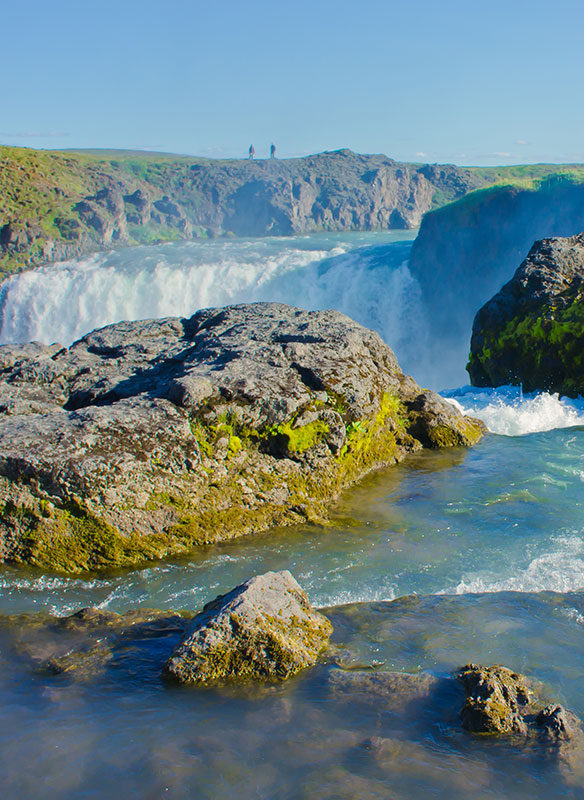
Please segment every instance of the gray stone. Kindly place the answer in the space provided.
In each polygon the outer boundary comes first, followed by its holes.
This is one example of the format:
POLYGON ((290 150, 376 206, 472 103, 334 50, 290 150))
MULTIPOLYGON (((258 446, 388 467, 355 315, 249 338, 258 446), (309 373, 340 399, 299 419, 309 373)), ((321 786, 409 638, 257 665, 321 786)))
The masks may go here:
POLYGON ((175 649, 164 670, 166 676, 181 683, 212 684, 241 679, 279 680, 287 678, 314 664, 319 654, 325 647, 332 631, 332 626, 326 617, 312 608, 307 597, 289 571, 267 573, 253 578, 205 606, 203 611, 193 620, 192 628, 182 642, 175 649))
POLYGON ((437 396, 422 392, 413 379, 403 374, 394 354, 378 335, 335 311, 308 312, 280 304, 270 303, 201 310, 192 317, 118 323, 90 333, 67 349, 36 344, 0 346, 0 558, 68 572, 132 564, 174 553, 184 553, 202 544, 309 519, 323 520, 339 491, 373 469, 393 464, 421 446, 472 444, 479 439, 485 426, 460 414, 437 396))

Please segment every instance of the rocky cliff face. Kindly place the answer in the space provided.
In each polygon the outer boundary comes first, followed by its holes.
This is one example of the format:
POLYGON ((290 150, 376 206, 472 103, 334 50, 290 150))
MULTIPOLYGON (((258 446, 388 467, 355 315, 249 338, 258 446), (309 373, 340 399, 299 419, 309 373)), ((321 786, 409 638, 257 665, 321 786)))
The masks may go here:
POLYGON ((491 386, 522 383, 526 391, 545 390, 573 396, 584 392, 584 233, 572 237, 545 239, 535 243, 514 276, 477 314, 474 321, 468 370, 473 384, 479 386, 491 386))
POLYGON ((418 166, 398 163, 383 155, 364 156, 345 150, 296 159, 245 161, 213 161, 182 157, 126 155, 103 157, 78 154, 54 154, 0 147, 0 271, 8 272, 119 245, 225 235, 249 236, 284 235, 322 230, 344 231, 418 227, 424 212, 488 182, 484 177, 454 166, 418 166))
POLYGON ((433 335, 441 338, 445 345, 459 349, 461 363, 466 356, 468 339, 476 310, 490 298, 512 274, 535 240, 553 236, 570 236, 584 229, 584 184, 557 177, 542 181, 538 188, 532 189, 504 186, 482 190, 425 216, 411 252, 410 269, 421 285, 423 298, 433 335))
POLYGON ((66 571, 130 564, 190 550, 198 545, 309 519, 326 519, 328 507, 339 491, 372 469, 393 463, 417 448, 472 444, 482 435, 483 424, 462 416, 439 396, 422 390, 403 374, 392 351, 373 333, 337 312, 308 312, 278 304, 258 304, 200 311, 191 318, 121 323, 91 333, 67 349, 36 344, 0 346, 0 558, 66 571))

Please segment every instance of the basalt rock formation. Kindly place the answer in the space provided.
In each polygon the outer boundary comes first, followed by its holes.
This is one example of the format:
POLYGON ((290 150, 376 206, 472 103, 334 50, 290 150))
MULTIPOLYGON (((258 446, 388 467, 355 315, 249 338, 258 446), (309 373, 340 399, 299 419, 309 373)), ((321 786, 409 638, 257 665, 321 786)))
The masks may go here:
POLYGON ((413 379, 403 374, 391 349, 376 334, 337 312, 308 312, 280 304, 260 304, 201 310, 189 319, 176 318, 118 323, 88 334, 69 348, 33 344, 0 346, 0 559, 68 572, 134 564, 191 550, 199 545, 306 520, 326 520, 330 504, 340 491, 373 469, 395 463, 418 448, 473 444, 485 430, 481 422, 464 416, 436 394, 422 391, 413 379))
POLYGON ((399 163, 383 155, 360 155, 345 149, 301 158, 281 160, 214 160, 157 154, 108 151, 53 153, 0 146, 0 275, 99 250, 126 245, 224 235, 247 236, 284 235, 323 230, 337 231, 416 228, 425 212, 490 182, 489 177, 451 165, 419 165, 399 163))
POLYGON ((584 392, 584 233, 572 237, 547 239, 536 242, 514 276, 477 314, 474 322, 468 371, 473 384, 479 386, 494 386, 506 384, 523 384, 525 391, 544 390, 574 396, 584 392))

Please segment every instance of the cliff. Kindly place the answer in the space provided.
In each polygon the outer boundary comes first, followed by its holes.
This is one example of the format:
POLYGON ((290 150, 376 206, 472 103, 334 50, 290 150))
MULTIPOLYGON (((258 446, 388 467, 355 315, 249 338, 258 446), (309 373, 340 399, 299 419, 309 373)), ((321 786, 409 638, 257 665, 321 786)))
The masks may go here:
POLYGON ((345 150, 288 160, 208 160, 179 156, 110 151, 80 152, 52 152, 0 146, 0 275, 110 247, 222 235, 250 236, 287 235, 321 230, 336 231, 419 227, 424 212, 492 181, 485 174, 453 166, 401 164, 383 155, 361 155, 345 150))
POLYGON ((584 393, 584 233, 568 238, 551 238, 536 242, 514 276, 477 314, 474 321, 468 370, 473 384, 479 386, 492 386, 521 383, 526 391, 545 390, 573 396, 584 393))
POLYGON ((410 269, 421 285, 422 295, 432 334, 457 351, 462 364, 468 353, 468 341, 475 313, 511 276, 535 240, 555 236, 570 236, 584 229, 584 188, 582 168, 573 168, 571 174, 560 174, 547 177, 529 186, 496 186, 477 191, 458 201, 427 214, 424 218, 411 252, 410 269))

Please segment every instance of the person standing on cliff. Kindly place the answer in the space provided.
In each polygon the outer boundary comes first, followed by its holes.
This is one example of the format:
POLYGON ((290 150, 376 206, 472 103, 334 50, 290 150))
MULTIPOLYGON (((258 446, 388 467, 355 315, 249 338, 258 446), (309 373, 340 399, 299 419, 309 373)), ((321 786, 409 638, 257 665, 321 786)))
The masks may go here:
POLYGON ((256 151, 252 143, 249 148, 249 154, 248 158, 251 160, 255 159, 254 158, 255 152, 256 151))
POLYGON ((273 159, 275 158, 276 148, 274 144, 272 142, 270 149, 270 158, 273 159))

